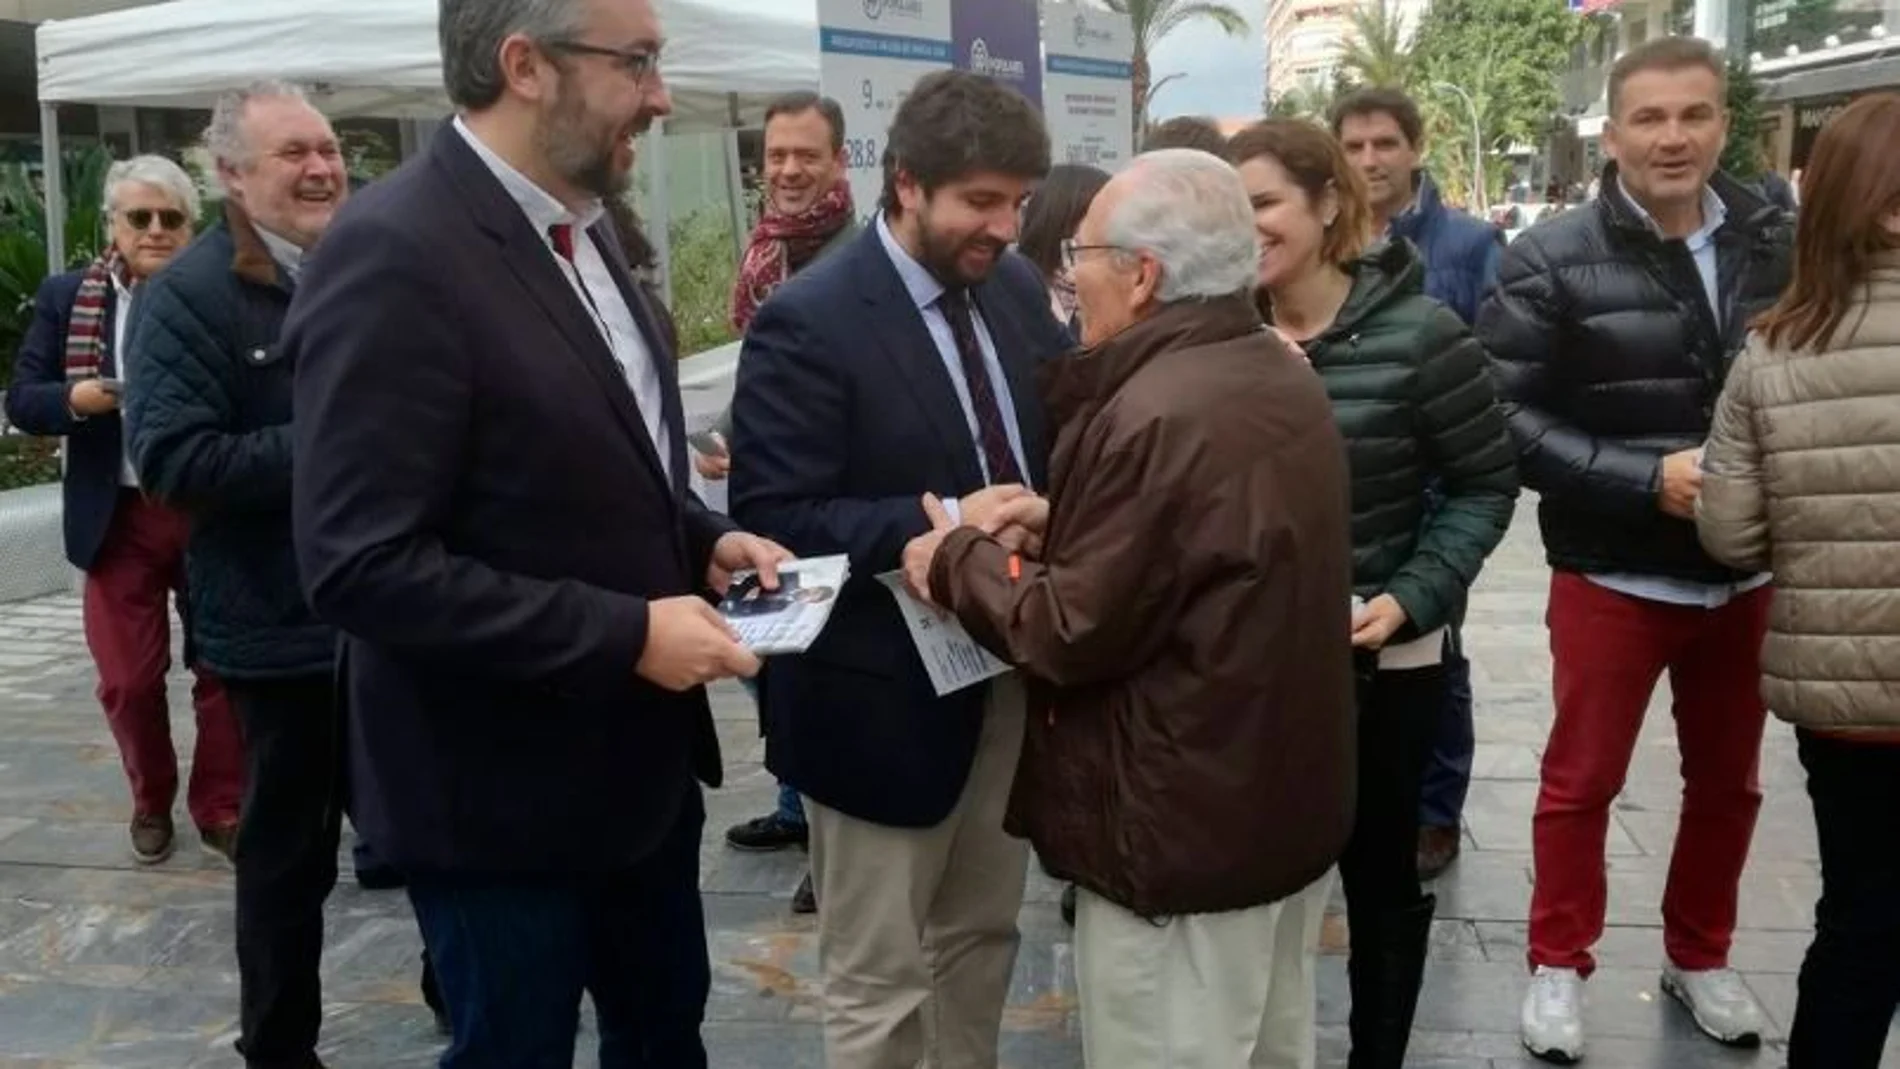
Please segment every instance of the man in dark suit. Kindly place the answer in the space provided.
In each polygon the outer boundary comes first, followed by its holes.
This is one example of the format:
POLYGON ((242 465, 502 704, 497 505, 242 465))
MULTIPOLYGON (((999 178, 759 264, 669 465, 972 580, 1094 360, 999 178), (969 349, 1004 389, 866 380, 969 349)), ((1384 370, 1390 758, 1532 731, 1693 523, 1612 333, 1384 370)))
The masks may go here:
POLYGON ((1020 204, 1050 163, 1047 137, 1040 116, 1015 92, 967 72, 943 72, 917 82, 889 129, 880 217, 854 243, 787 282, 761 308, 744 343, 734 405, 732 494, 737 518, 803 554, 849 553, 853 572, 826 631, 806 655, 775 662, 764 683, 768 767, 806 798, 819 903, 827 1056, 831 1069, 881 1069, 922 1063, 961 1067, 995 1066, 1000 1021, 1015 954, 1027 848, 1002 830, 1002 814, 1023 734, 1024 697, 1015 677, 937 697, 890 594, 874 576, 898 568, 904 544, 930 528, 922 495, 936 492, 967 522, 981 523, 1005 503, 1044 485, 1047 444, 1034 378, 1037 363, 1067 348, 1034 267, 1005 249, 1016 237, 1020 204))
POLYGON ((725 587, 732 570, 758 566, 771 586, 783 549, 737 530, 692 497, 679 391, 662 311, 632 277, 601 200, 624 192, 633 162, 632 138, 671 109, 658 61, 662 31, 650 1, 443 0, 440 17, 446 85, 459 113, 422 156, 365 189, 311 264, 285 334, 298 359, 295 525, 301 572, 313 607, 340 628, 354 816, 379 853, 404 874, 453 1024, 447 1069, 570 1067, 583 989, 597 1007, 603 1068, 706 1066, 699 1030, 710 979, 697 879, 703 803, 698 781, 716 786, 722 772, 704 684, 758 669, 701 592, 725 587))

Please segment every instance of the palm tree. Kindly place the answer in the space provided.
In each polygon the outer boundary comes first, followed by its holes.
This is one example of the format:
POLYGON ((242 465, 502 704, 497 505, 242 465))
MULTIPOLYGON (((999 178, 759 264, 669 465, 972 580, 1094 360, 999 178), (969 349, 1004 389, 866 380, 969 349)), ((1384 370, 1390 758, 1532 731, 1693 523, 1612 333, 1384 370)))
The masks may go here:
POLYGON ((1347 17, 1352 32, 1340 53, 1339 64, 1360 86, 1407 89, 1413 77, 1414 63, 1408 47, 1403 15, 1387 0, 1373 0, 1356 4, 1347 17))
POLYGON ((1230 36, 1241 36, 1250 27, 1244 16, 1225 3, 1185 2, 1178 0, 1101 0, 1110 10, 1129 17, 1133 29, 1134 49, 1132 60, 1132 116, 1133 131, 1138 141, 1146 115, 1151 83, 1149 55, 1154 46, 1175 30, 1186 24, 1199 20, 1212 21, 1230 36))

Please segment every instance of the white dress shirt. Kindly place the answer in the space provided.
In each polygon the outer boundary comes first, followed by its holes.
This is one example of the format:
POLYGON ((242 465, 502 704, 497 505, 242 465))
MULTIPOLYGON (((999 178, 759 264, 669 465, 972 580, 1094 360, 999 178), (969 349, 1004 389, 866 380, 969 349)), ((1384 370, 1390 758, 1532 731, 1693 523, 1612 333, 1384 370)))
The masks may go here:
MULTIPOLYGON (((918 310, 956 392, 986 485, 995 482, 983 450, 981 434, 964 368, 950 324, 938 302, 946 288, 895 239, 880 212, 875 225, 880 240, 918 310)), ((972 303, 972 316, 985 370, 998 406, 1011 450, 1027 485, 1029 476, 1013 397, 992 337, 980 310, 972 303)), ((946 501, 954 519, 958 519, 955 502, 946 501)))
MULTIPOLYGON (((131 318, 134 291, 115 275, 113 282, 115 297, 112 351, 116 367, 116 376, 121 383, 121 400, 130 381, 130 355, 126 345, 128 325, 131 318)), ((122 435, 122 467, 120 478, 120 486, 136 489, 139 485, 130 454, 129 435, 122 435)))
POLYGON ((554 264, 568 282, 592 325, 602 335, 628 382, 663 470, 671 477, 670 436, 664 420, 664 392, 660 373, 631 309, 587 230, 603 217, 604 207, 596 200, 576 213, 498 156, 458 116, 452 124, 523 211, 554 264), (552 243, 549 230, 558 224, 573 227, 573 263, 561 256, 552 243))

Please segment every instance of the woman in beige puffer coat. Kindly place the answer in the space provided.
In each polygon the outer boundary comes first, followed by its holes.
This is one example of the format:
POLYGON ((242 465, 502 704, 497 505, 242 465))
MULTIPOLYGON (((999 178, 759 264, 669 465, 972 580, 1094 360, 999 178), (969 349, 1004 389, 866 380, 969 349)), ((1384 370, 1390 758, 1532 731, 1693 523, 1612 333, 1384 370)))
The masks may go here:
POLYGON ((1877 1069, 1900 995, 1900 95, 1881 94, 1856 101, 1821 132, 1803 181, 1793 282, 1781 301, 1755 323, 1756 332, 1730 371, 1704 457, 1698 520, 1702 542, 1712 555, 1735 567, 1774 571, 1776 586, 1762 662, 1764 698, 1772 711, 1795 726, 1817 824, 1823 887, 1816 913, 1816 935, 1803 965, 1789 1051, 1789 1069, 1877 1069))

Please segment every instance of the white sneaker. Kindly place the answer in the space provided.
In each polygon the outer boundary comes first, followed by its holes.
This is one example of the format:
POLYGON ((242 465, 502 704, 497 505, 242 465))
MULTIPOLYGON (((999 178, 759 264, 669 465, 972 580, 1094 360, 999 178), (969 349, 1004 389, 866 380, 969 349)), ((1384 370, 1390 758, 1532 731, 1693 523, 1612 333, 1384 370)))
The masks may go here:
POLYGON ((1760 1045, 1763 1015, 1759 1005, 1738 974, 1730 969, 1684 970, 1669 962, 1662 971, 1661 988, 1689 1011, 1700 1030, 1720 1043, 1741 1047, 1754 1047, 1760 1045))
POLYGON ((1581 1058, 1583 1053, 1582 999, 1583 979, 1577 970, 1541 966, 1536 969, 1523 1001, 1521 1016, 1521 1035, 1523 1044, 1535 1057, 1558 1064, 1572 1064, 1581 1058))

